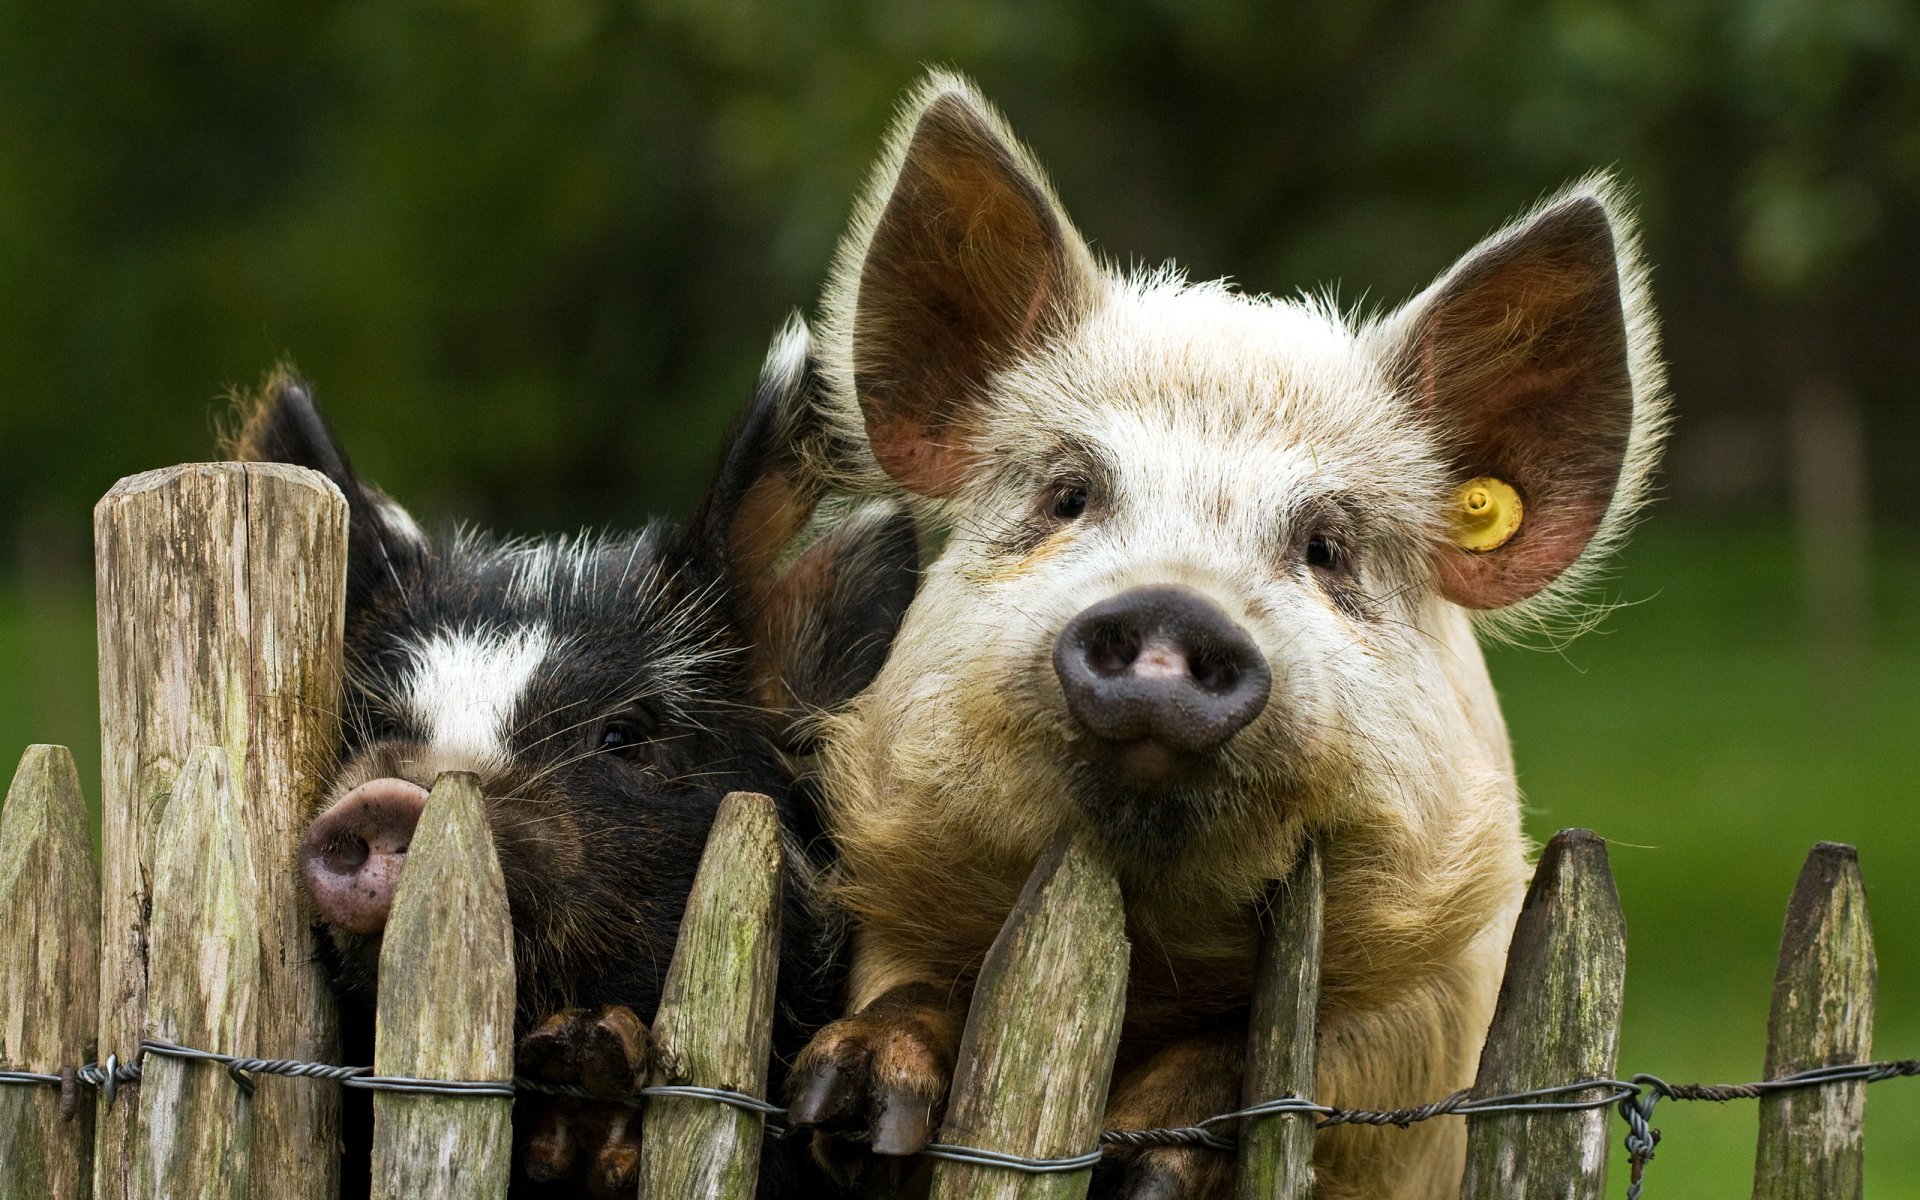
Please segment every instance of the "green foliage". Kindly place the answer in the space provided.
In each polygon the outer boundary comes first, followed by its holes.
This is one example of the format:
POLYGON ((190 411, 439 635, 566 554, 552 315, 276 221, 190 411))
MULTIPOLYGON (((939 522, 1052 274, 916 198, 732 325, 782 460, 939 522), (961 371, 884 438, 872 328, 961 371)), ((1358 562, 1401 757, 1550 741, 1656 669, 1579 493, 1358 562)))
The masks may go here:
MULTIPOLYGON (((687 503, 767 335, 785 310, 808 305, 896 95, 926 61, 975 72, 1053 167, 1076 218, 1113 255, 1180 261, 1270 291, 1340 282, 1350 300, 1391 301, 1417 288, 1475 236, 1530 199, 1595 166, 1616 163, 1644 195, 1655 257, 1676 282, 1666 303, 1678 327, 1738 328, 1755 304, 1845 293, 1890 330, 1913 311, 1906 280, 1873 276, 1920 206, 1916 15, 1898 0, 1763 4, 1368 0, 1302 8, 1236 0, 790 5, 720 2, 393 5, 344 0, 294 7, 202 0, 123 6, 5 1, 0 75, 0 437, 12 486, 0 494, 0 542, 29 508, 79 513, 121 473, 208 453, 207 413, 283 355, 308 372, 368 471, 417 507, 530 528, 624 520, 687 503)), ((1702 337, 1674 349, 1682 385, 1740 370, 1741 351, 1702 337)), ((1911 397, 1910 372, 1855 354, 1872 396, 1911 397)), ((1704 408, 1754 399, 1701 390, 1704 408)))

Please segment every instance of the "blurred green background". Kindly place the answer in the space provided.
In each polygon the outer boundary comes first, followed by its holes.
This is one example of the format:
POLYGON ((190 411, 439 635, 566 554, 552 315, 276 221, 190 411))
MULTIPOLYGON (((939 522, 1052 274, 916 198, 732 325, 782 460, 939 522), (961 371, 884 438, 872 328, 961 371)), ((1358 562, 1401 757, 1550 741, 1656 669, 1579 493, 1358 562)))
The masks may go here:
MULTIPOLYGON (((1920 1055, 1920 831, 1916 827, 1920 556, 1920 22, 1909 0, 1383 1, 1290 7, 1242 0, 1084 0, 1063 4, 657 2, 142 4, 0 2, 0 746, 69 741, 96 777, 88 509, 119 475, 207 455, 220 396, 286 356, 310 376, 361 466, 422 516, 539 531, 684 510, 780 316, 810 301, 897 95, 929 61, 972 72, 1037 149, 1082 229, 1116 260, 1180 262, 1270 292, 1335 284, 1348 304, 1396 302, 1510 213, 1594 166, 1614 165, 1639 194, 1680 413, 1661 507, 1625 556, 1603 630, 1557 650, 1495 651, 1536 836, 1580 824, 1608 835, 1633 939, 1622 1067, 1679 1079, 1748 1079, 1758 1072, 1779 918, 1804 851, 1822 837, 1859 844, 1880 942, 1882 1054, 1920 1055)), ((1753 1106, 1667 1106, 1648 1196, 1745 1196, 1753 1106)), ((1920 1081, 1878 1084, 1869 1103, 1869 1197, 1920 1197, 1920 1081)))

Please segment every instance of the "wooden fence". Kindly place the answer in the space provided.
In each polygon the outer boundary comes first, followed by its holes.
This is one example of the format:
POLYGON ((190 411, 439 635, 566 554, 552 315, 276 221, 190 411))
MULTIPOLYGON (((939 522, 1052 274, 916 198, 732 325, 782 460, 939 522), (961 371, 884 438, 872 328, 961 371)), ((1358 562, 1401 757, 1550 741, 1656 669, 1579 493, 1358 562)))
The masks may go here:
MULTIPOLYGON (((0 1197, 333 1197, 337 1194, 338 1082, 246 1073, 139 1047, 154 1041, 219 1053, 337 1064, 335 1021, 296 891, 296 848, 337 733, 345 504, 319 475, 280 466, 221 464, 175 468, 122 481, 96 509, 103 730, 102 860, 97 867, 79 780, 64 748, 28 748, 0 813, 0 1068, 66 1077, 64 1086, 0 1086, 0 1197), (71 1067, 139 1062, 142 1078, 117 1088, 81 1086, 71 1067)), ((1064 838, 1042 859, 981 968, 940 1143, 1041 1159, 1071 1158, 1095 1148, 1124 1005, 1128 952, 1119 887, 1087 847, 1064 838)), ((505 892, 475 780, 453 773, 438 780, 416 835, 382 945, 374 1076, 503 1084, 512 1075, 513 962, 505 892)), ((780 913, 780 853, 771 803, 739 793, 724 802, 693 889, 654 1025, 654 1084, 765 1094, 780 913)), ((1569 830, 1548 843, 1521 911, 1473 1095, 1489 1096, 1613 1076, 1625 965, 1624 927, 1601 839, 1569 830)), ((1823 844, 1812 852, 1787 910, 1765 1065, 1767 1076, 1868 1058, 1875 965, 1861 880, 1850 848, 1823 844)), ((457 1095, 375 1092, 374 1195, 385 1197, 502 1197, 509 1174, 511 1094, 497 1086, 457 1095)), ((1275 883, 1251 1020, 1245 1102, 1312 1095, 1322 911, 1320 855, 1310 847, 1289 879, 1275 883)), ((1605 1108, 1471 1114, 1462 1197, 1600 1197, 1617 1127, 1605 1108)), ((764 1114, 681 1094, 651 1094, 642 1109, 641 1196, 743 1198, 753 1193, 764 1114)), ((1754 1197, 1859 1197, 1864 1081, 1762 1097, 1754 1197)), ((1312 1194, 1313 1119, 1296 1111, 1238 1121, 1238 1195, 1300 1200, 1312 1194)), ((1033 1173, 943 1158, 932 1165, 932 1195, 949 1200, 1083 1196, 1089 1169, 1033 1173)))

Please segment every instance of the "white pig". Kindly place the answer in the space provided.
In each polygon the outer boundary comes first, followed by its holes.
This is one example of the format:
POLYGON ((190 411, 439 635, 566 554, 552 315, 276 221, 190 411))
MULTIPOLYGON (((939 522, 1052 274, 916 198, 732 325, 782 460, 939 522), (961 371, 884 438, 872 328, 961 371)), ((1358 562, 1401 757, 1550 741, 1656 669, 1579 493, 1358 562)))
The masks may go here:
MULTIPOLYGON (((1320 301, 1249 296, 1165 270, 1124 273, 1095 261, 1031 157, 966 81, 937 73, 912 93, 844 246, 824 302, 825 402, 835 429, 815 457, 842 487, 904 494, 926 527, 946 531, 880 676, 825 728, 827 815, 844 864, 838 888, 857 929, 849 1015, 816 1036, 793 1074, 794 1118, 822 1130, 817 1152, 843 1176, 888 1182, 938 1126, 972 977, 1038 854, 1063 827, 1091 831, 1121 878, 1135 953, 1109 1126, 1177 1126, 1236 1107, 1261 897, 1312 833, 1328 848, 1317 1101, 1382 1108, 1434 1099, 1471 1083, 1528 864, 1509 744, 1475 628, 1568 615, 1645 498, 1665 427, 1665 386, 1646 282, 1621 194, 1606 175, 1587 177, 1488 239, 1397 312, 1357 318, 1320 301)), ((1448 1119, 1406 1129, 1340 1128, 1318 1136, 1319 1197, 1442 1197, 1458 1190, 1464 1123, 1448 1119)), ((1216 1196, 1227 1188, 1232 1157, 1200 1147, 1115 1152, 1099 1184, 1129 1196, 1216 1196)))

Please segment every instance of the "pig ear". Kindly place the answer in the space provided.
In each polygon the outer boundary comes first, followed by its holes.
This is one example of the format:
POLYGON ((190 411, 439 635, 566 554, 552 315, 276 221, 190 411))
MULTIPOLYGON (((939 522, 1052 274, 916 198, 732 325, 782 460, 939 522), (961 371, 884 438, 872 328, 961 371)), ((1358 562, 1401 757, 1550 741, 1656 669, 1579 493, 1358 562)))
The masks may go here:
POLYGON ((827 306, 851 332, 851 378, 875 459, 898 484, 922 495, 943 496, 955 492, 970 473, 966 442, 991 373, 1083 312, 1100 279, 1088 249, 1064 217, 1039 170, 971 86, 953 76, 936 75, 923 84, 908 105, 857 226, 869 232, 849 239, 827 306))
POLYGON ((717 473, 685 530, 692 556, 718 565, 748 609, 759 609, 772 582, 775 564, 810 516, 818 500, 818 487, 803 469, 798 450, 805 432, 816 420, 817 378, 807 326, 795 315, 776 336, 763 365, 752 399, 731 430, 717 473))
POLYGON ((881 501, 847 514, 801 553, 777 579, 770 594, 762 635, 769 683, 765 698, 769 707, 798 719, 835 707, 862 691, 880 671, 918 584, 919 554, 912 516, 896 505, 881 501))
POLYGON ((339 488, 349 505, 349 603, 362 602, 373 592, 391 584, 400 570, 416 564, 426 551, 426 540, 418 524, 396 502, 359 478, 305 381, 283 368, 273 371, 256 397, 242 400, 243 419, 237 431, 224 438, 226 453, 235 460, 285 463, 315 470, 328 477, 339 488))
POLYGON ((854 695, 876 673, 913 590, 917 559, 911 521, 888 505, 842 520, 781 570, 790 545, 813 516, 824 488, 804 457, 807 449, 829 434, 807 326, 795 315, 773 341, 751 404, 738 421, 715 479, 687 529, 693 559, 717 564, 729 582, 734 612, 751 646, 760 695, 769 708, 792 712, 828 707, 854 695))
POLYGON ((1639 272, 1632 256, 1631 234, 1605 180, 1596 180, 1555 201, 1475 249, 1390 324, 1398 329, 1398 370, 1442 435, 1455 486, 1491 477, 1494 503, 1519 522, 1493 536, 1451 538, 1437 549, 1436 576, 1443 596, 1470 609, 1499 609, 1533 598, 1563 576, 1593 544, 1611 541, 1640 499, 1661 421, 1659 369, 1639 272))

